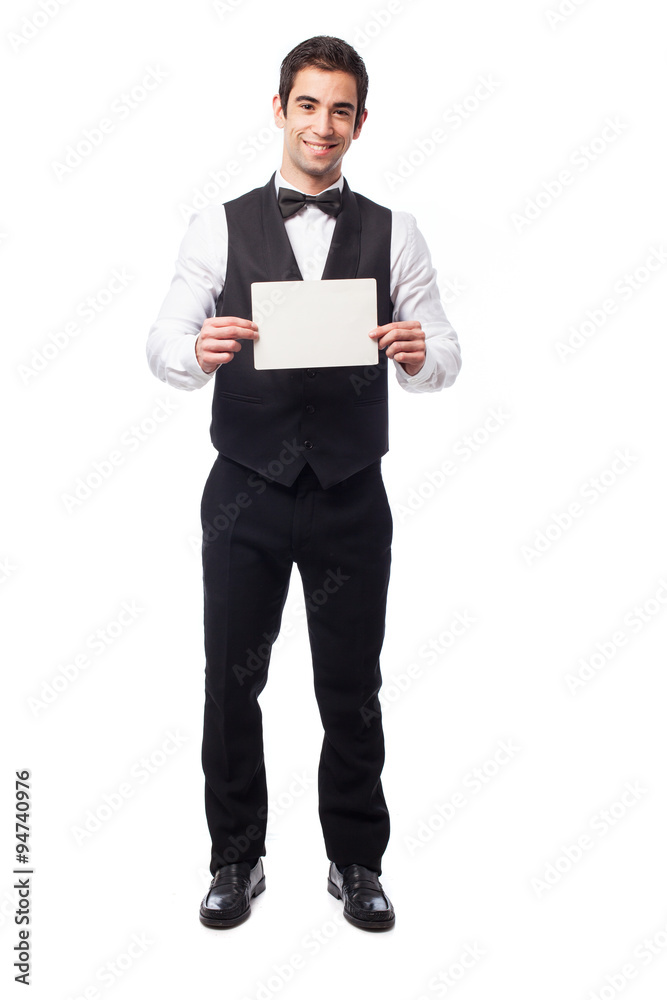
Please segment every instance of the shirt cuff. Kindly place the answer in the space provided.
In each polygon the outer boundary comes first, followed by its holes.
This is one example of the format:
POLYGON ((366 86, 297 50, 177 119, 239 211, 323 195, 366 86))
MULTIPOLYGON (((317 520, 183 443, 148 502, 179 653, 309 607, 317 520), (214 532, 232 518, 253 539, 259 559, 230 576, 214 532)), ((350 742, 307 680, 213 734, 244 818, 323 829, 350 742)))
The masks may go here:
POLYGON ((183 338, 184 342, 182 346, 181 357, 181 365, 183 369, 196 383, 198 387, 205 385, 214 377, 215 371, 211 373, 205 372, 201 367, 196 357, 195 346, 197 337, 192 335, 183 338))
POLYGON ((408 374, 404 369, 401 364, 393 359, 398 382, 405 388, 413 388, 417 389, 429 383, 434 373, 435 365, 433 356, 426 343, 424 366, 414 375, 408 374))

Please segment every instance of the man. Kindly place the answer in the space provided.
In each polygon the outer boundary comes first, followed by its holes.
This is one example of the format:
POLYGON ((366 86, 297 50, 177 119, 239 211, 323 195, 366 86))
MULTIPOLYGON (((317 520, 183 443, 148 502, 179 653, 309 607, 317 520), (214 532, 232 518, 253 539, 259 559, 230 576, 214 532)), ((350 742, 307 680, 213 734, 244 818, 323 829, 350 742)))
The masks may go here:
POLYGON ((396 922, 393 908, 380 883, 382 857, 389 838, 389 817, 380 777, 385 757, 379 695, 393 524, 381 473, 381 457, 387 452, 387 370, 390 360, 400 385, 409 392, 436 391, 453 383, 461 366, 457 336, 445 317, 426 244, 410 214, 389 210, 350 190, 340 171, 343 157, 365 124, 368 80, 363 61, 351 46, 335 37, 319 36, 298 45, 282 60, 279 91, 273 100, 275 122, 284 132, 282 165, 267 184, 220 206, 210 206, 193 218, 182 242, 173 282, 148 340, 149 365, 157 377, 178 388, 195 389, 214 379, 211 434, 218 456, 205 485, 202 501, 205 653, 205 699, 202 753, 213 880, 199 911, 205 925, 231 928, 249 916, 251 899, 263 891, 267 796, 259 695, 266 685, 271 646, 278 634, 293 562, 302 576, 318 707, 325 732, 318 773, 319 813, 329 862, 328 891, 342 901, 346 919, 365 930, 384 930, 396 922), (252 356, 259 329, 252 321, 250 286, 253 281, 376 278, 378 327, 368 334, 378 343, 378 365, 302 369, 255 370, 252 356))

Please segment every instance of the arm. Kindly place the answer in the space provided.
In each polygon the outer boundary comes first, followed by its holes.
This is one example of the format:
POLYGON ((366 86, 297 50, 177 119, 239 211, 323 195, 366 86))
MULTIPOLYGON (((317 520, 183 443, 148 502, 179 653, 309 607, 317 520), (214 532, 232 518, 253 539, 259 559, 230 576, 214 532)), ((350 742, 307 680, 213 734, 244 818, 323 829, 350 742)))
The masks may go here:
POLYGON ((391 295, 394 306, 393 322, 371 332, 381 348, 387 346, 387 356, 393 358, 398 382, 405 390, 415 392, 440 390, 453 384, 461 367, 461 356, 457 335, 446 317, 437 285, 437 273, 433 267, 426 241, 417 227, 414 216, 403 212, 394 212, 392 223, 391 268, 391 295))
POLYGON ((176 388, 191 390, 202 387, 210 380, 219 365, 230 361, 240 348, 237 338, 256 338, 256 325, 245 319, 215 316, 217 300, 224 284, 227 264, 227 227, 224 206, 212 205, 192 218, 180 246, 171 285, 157 318, 149 332, 146 349, 150 369, 157 378, 176 388))

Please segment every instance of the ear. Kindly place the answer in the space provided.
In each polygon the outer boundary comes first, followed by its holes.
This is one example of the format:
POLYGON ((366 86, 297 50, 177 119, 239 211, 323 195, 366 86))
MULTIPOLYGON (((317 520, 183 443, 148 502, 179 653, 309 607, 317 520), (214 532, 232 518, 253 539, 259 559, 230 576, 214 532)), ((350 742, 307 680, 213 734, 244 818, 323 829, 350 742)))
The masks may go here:
POLYGON ((353 134, 353 139, 357 139, 361 133, 362 127, 368 115, 368 110, 364 108, 364 110, 359 121, 359 123, 353 134))
POLYGON ((283 113, 279 93, 273 96, 273 111, 275 124, 279 128, 284 128, 285 124, 285 117, 283 113))

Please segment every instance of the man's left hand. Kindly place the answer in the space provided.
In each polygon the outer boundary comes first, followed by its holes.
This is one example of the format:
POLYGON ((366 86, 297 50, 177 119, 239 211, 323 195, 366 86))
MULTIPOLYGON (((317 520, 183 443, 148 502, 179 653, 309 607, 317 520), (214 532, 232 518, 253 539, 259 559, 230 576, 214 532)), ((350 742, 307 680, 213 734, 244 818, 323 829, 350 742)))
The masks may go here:
POLYGON ((419 321, 397 321, 378 327, 370 333, 371 338, 377 339, 378 348, 387 348, 386 357, 395 359, 409 375, 415 375, 421 370, 425 361, 425 334, 422 329, 419 321))

